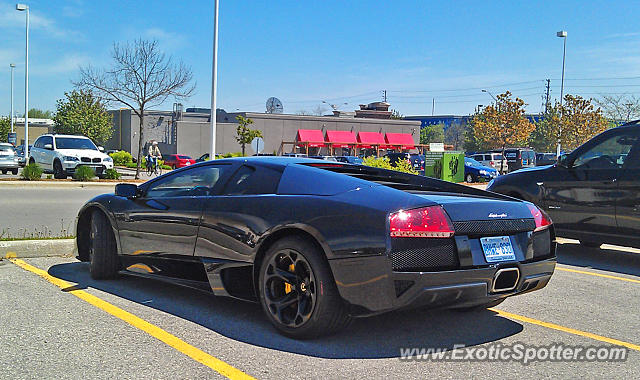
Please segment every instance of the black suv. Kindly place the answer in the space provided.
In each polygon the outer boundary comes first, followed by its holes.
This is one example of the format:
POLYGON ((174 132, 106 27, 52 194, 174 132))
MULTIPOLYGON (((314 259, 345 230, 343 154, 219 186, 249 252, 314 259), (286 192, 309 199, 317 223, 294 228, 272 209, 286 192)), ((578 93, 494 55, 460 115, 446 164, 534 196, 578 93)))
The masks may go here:
POLYGON ((425 156, 415 153, 388 153, 383 156, 389 158, 391 165, 395 165, 398 161, 403 159, 410 161, 414 169, 418 171, 420 174, 424 174, 425 166, 425 156))
POLYGON ((640 211, 638 206, 640 197, 640 119, 606 131, 594 137, 567 155, 561 155, 557 163, 552 166, 531 168, 496 178, 489 183, 487 190, 512 196, 532 202, 548 212, 552 218, 558 235, 565 237, 579 239, 583 245, 597 247, 604 243, 616 244, 640 248, 640 211))

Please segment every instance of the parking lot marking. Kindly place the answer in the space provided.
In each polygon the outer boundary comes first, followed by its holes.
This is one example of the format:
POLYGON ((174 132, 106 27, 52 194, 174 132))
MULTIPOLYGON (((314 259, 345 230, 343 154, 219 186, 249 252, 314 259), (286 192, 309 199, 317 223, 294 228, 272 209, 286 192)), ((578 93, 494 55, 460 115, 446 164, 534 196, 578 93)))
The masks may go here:
POLYGON ((592 272, 572 269, 556 266, 556 270, 576 273, 589 275, 606 278, 636 283, 640 283, 640 280, 631 279, 617 276, 603 274, 592 272))
POLYGON ((556 330, 592 339, 603 342, 628 348, 636 351, 640 351, 640 345, 635 344, 599 335, 551 323, 538 320, 524 316, 492 308, 487 309, 493 311, 499 315, 508 318, 556 330))
POLYGON ((177 337, 139 317, 82 290, 75 289, 73 284, 53 276, 43 270, 33 266, 20 259, 10 259, 10 261, 21 268, 38 275, 58 287, 92 305, 118 318, 143 331, 173 348, 230 379, 255 379, 247 374, 221 360, 183 341, 177 337))

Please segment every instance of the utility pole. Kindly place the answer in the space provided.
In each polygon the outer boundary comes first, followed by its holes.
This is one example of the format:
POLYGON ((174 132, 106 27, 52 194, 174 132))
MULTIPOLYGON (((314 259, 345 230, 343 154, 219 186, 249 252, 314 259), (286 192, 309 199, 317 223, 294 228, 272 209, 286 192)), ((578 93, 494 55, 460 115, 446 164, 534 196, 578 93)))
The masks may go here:
POLYGON ((383 100, 386 104, 387 100, 387 92, 386 90, 382 90, 383 96, 383 100))
POLYGON ((217 131, 216 118, 217 117, 216 106, 217 73, 218 39, 218 20, 219 2, 218 0, 214 0, 214 19, 213 42, 212 76, 211 108, 210 121, 211 137, 210 156, 210 160, 215 160, 216 156, 216 135, 217 131))
POLYGON ((547 82, 546 86, 546 90, 545 109, 545 113, 548 113, 550 106, 549 95, 550 97, 550 79, 547 79, 546 82, 547 82))
POLYGON ((11 133, 14 133, 14 101, 13 103, 14 97, 14 88, 13 81, 15 64, 12 63, 10 64, 11 78, 10 84, 11 88, 11 97, 10 101, 11 105, 10 109, 11 127, 11 133))
POLYGON ((432 101, 432 116, 434 116, 435 100, 435 98, 433 98, 432 101))

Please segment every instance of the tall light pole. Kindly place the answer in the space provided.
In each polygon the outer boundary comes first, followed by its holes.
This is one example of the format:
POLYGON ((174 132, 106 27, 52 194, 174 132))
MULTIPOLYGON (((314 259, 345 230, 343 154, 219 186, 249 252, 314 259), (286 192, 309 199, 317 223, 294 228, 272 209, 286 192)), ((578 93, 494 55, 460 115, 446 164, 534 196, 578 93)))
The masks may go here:
POLYGON ((216 151, 216 119, 217 115, 216 108, 216 98, 217 76, 217 65, 218 43, 218 16, 219 0, 214 0, 214 21, 213 44, 212 80, 211 105, 211 114, 210 118, 211 126, 211 137, 210 160, 214 160, 216 151))
POLYGON ((497 106, 497 100, 493 94, 487 90, 486 89, 482 89, 481 92, 483 92, 489 94, 496 103, 497 106))
POLYGON ((28 126, 28 60, 29 38, 29 7, 25 4, 16 4, 16 10, 26 12, 26 34, 25 57, 25 115, 24 119, 25 129, 25 134, 24 153, 25 161, 28 165, 29 155, 29 149, 28 126))
POLYGON ((10 108, 11 128, 11 132, 14 133, 14 99, 13 92, 14 88, 13 83, 14 73, 14 69, 16 65, 12 63, 10 64, 11 78, 10 84, 11 90, 11 97, 10 102, 11 106, 10 108))
MULTIPOLYGON (((556 33, 558 38, 563 38, 563 52, 562 71, 561 84, 560 105, 562 109, 563 96, 564 78, 565 66, 566 48, 567 32, 563 30, 556 33)), ((561 149, 561 142, 559 136, 557 147, 557 157, 561 156, 560 155, 561 149)), ((563 125, 560 125, 560 129, 561 127, 563 125)), ((560 131, 561 133, 561 128, 560 131)))

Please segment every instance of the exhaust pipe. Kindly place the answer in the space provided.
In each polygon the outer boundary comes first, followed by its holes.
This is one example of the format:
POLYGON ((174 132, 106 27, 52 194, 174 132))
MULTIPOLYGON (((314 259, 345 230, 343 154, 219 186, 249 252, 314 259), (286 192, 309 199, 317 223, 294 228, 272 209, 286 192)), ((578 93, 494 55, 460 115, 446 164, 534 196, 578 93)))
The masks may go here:
POLYGON ((512 268, 503 268, 498 270, 495 275, 493 281, 491 291, 493 293, 509 291, 515 289, 518 283, 520 275, 519 269, 516 267, 512 268))

